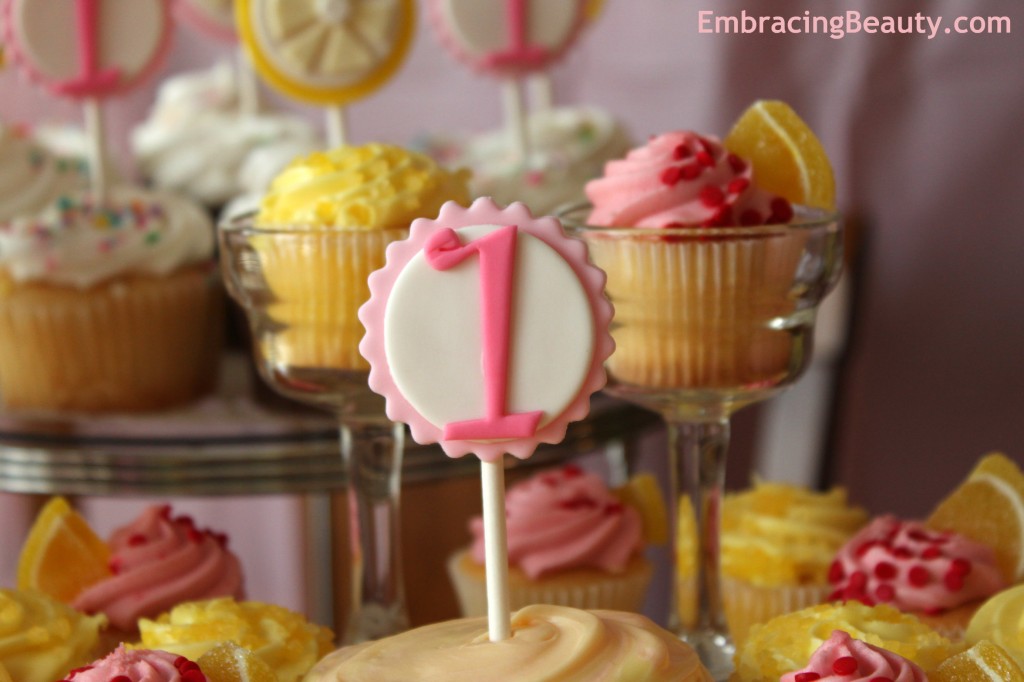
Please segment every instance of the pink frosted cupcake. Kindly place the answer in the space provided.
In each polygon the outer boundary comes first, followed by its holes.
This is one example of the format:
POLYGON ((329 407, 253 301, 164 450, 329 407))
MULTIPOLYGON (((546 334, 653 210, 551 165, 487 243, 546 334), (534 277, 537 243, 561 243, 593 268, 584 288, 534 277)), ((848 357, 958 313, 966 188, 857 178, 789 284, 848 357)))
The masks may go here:
POLYGON ((830 637, 817 649, 804 669, 787 673, 781 677, 780 682, 874 682, 884 680, 891 682, 927 682, 928 678, 921 668, 907 659, 895 653, 853 638, 843 630, 835 630, 830 637))
MULTIPOLYGON (((541 603, 587 609, 595 608, 636 611, 641 607, 653 570, 643 554, 643 522, 637 510, 621 502, 598 476, 571 465, 560 470, 544 472, 510 488, 506 498, 506 514, 508 541, 510 609, 516 610, 530 604, 541 603)), ((486 615, 486 589, 482 519, 474 518, 469 525, 475 539, 470 548, 453 555, 449 561, 449 570, 464 616, 486 615)))
POLYGON ((912 613, 944 635, 954 640, 961 638, 970 619, 983 600, 1006 587, 1007 581, 1000 571, 993 550, 956 533, 936 531, 916 521, 902 521, 888 514, 876 519, 850 539, 840 550, 830 569, 829 578, 834 587, 830 599, 856 600, 868 604, 887 603, 905 612, 912 613))
POLYGON ((121 646, 103 658, 88 665, 69 671, 62 682, 153 682, 206 682, 207 678, 196 663, 182 656, 164 651, 141 649, 127 649, 121 646))
POLYGON ((198 528, 189 516, 172 516, 170 506, 150 506, 133 522, 115 531, 109 540, 111 550, 110 567, 113 575, 86 588, 75 597, 70 605, 85 613, 105 613, 110 623, 109 640, 113 643, 137 637, 137 620, 142 617, 154 617, 180 603, 222 596, 244 597, 243 578, 239 560, 227 547, 227 537, 223 534, 198 528))

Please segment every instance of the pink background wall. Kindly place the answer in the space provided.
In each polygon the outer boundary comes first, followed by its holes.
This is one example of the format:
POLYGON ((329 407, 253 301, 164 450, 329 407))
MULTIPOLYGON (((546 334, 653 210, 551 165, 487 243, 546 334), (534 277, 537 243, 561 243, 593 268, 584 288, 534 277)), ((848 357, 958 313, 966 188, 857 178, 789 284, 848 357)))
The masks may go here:
MULTIPOLYGON (((848 0, 839 4, 791 0, 716 0, 705 5, 689 0, 609 0, 603 17, 553 75, 561 103, 595 103, 618 113, 640 141, 650 133, 684 126, 721 134, 754 97, 785 98, 820 134, 836 168, 842 208, 869 219, 853 358, 840 414, 838 441, 830 454, 835 479, 849 485, 853 498, 873 510, 915 515, 924 513, 986 450, 999 449, 1024 462, 1024 210, 1024 76, 1024 6, 1017 0, 936 0, 919 6, 933 16, 969 14, 1009 16, 1014 29, 1011 35, 851 35, 839 41, 825 36, 730 36, 697 34, 697 11, 712 7, 717 13, 761 12, 792 16, 810 12, 857 10, 867 15, 912 9, 886 0, 848 0)), ((501 120, 497 85, 454 64, 422 25, 410 61, 390 86, 350 111, 353 141, 406 141, 425 131, 491 128, 501 120)), ((8 70, 0 74, 0 117, 7 122, 46 119, 76 120, 77 110, 29 87, 8 70)), ((180 28, 165 74, 208 64, 226 49, 180 28)), ((123 150, 125 134, 152 101, 154 83, 110 105, 110 133, 123 150)), ((244 533, 245 508, 228 499, 195 514, 237 528, 239 546, 256 556, 262 540, 244 533)), ((281 579, 282 558, 271 574, 251 580, 257 596, 298 604, 298 578, 281 579)), ((0 497, 0 540, 5 548, 19 546, 18 521, 9 496, 0 497)), ((108 525, 130 511, 99 505, 92 508, 108 525)), ((10 552, 2 552, 0 584, 12 583, 10 552)), ((286 525, 295 510, 282 500, 276 516, 286 525)))

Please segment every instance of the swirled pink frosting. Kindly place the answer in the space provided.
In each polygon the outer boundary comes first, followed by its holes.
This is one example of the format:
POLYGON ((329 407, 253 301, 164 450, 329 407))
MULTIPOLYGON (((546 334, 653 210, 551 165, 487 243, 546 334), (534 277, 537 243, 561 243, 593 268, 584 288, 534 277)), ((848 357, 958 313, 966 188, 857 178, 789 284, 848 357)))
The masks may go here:
POLYGON ((840 550, 830 569, 829 580, 836 587, 830 599, 855 599, 870 605, 884 601, 904 611, 935 614, 993 594, 1006 586, 1006 581, 999 569, 992 549, 956 533, 935 531, 918 522, 901 520, 888 515, 877 518, 852 537, 840 550))
POLYGON ((873 682, 927 682, 927 678, 922 669, 907 659, 895 653, 852 638, 848 633, 835 629, 829 639, 822 643, 803 670, 787 673, 780 678, 780 682, 873 682))
MULTIPOLYGON (((589 567, 614 573, 622 571, 631 557, 642 549, 642 521, 636 510, 621 503, 598 476, 571 465, 562 469, 539 474, 511 488, 506 495, 506 514, 509 563, 519 567, 531 580, 561 570, 589 567)), ((479 564, 484 562, 483 521, 476 517, 469 525, 474 536, 471 555, 479 564)))
POLYGON ((182 656, 164 651, 140 649, 134 650, 125 649, 122 645, 105 657, 87 666, 70 671, 64 681, 83 682, 110 682, 114 680, 121 682, 206 682, 206 677, 200 670, 198 665, 182 656))
POLYGON ((110 569, 114 575, 83 590, 72 602, 72 607, 87 613, 101 612, 106 614, 112 626, 125 631, 134 631, 139 617, 153 617, 181 602, 207 599, 222 596, 244 597, 243 578, 239 561, 227 548, 227 537, 221 534, 199 529, 189 516, 172 517, 169 506, 151 506, 130 524, 115 531, 109 541, 111 549, 110 569))
POLYGON ((715 226, 747 226, 786 222, 792 218, 792 208, 787 200, 760 189, 755 184, 751 164, 725 149, 717 138, 688 131, 676 131, 652 137, 646 145, 630 151, 624 159, 606 162, 603 177, 590 181, 584 190, 594 207, 587 222, 593 225, 649 228, 715 226))

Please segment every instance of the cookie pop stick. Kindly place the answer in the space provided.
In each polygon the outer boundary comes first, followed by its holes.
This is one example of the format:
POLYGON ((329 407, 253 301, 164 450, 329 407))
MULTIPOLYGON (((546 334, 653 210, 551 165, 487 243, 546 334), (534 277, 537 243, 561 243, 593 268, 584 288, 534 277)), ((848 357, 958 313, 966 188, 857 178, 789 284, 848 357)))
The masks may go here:
MULTIPOLYGON (((175 17, 197 31, 213 39, 238 45, 239 39, 235 24, 234 0, 177 0, 174 5, 175 17)), ((255 73, 244 48, 239 45, 235 61, 239 112, 246 116, 255 115, 260 109, 259 88, 255 73)))
POLYGON ((415 18, 414 0, 236 0, 236 18, 240 35, 256 70, 266 82, 289 97, 326 108, 326 124, 330 146, 337 146, 346 142, 345 105, 374 91, 390 79, 404 60, 412 40, 415 18))
POLYGON ((93 193, 100 202, 106 193, 107 145, 103 120, 103 99, 130 90, 156 69, 170 42, 169 0, 75 0, 71 2, 40 2, 36 0, 5 0, 0 8, 0 17, 4 19, 3 38, 15 60, 33 80, 42 84, 55 94, 83 100, 87 132, 90 138, 89 157, 93 193))
POLYGON ((369 277, 371 297, 358 314, 367 331, 359 349, 370 364, 369 386, 386 398, 386 414, 392 420, 407 423, 417 443, 439 443, 450 457, 477 454, 481 463, 490 639, 496 641, 509 637, 508 581, 504 507, 504 453, 527 459, 539 444, 562 441, 569 422, 586 417, 591 394, 604 386, 603 362, 614 348, 608 330, 612 309, 603 295, 604 273, 588 264, 584 243, 565 236, 555 218, 534 218, 522 203, 502 208, 485 197, 467 209, 449 201, 435 220, 419 219, 412 223, 409 239, 388 246, 386 266, 369 277))
POLYGON ((542 72, 574 43, 583 21, 588 0, 429 0, 429 17, 443 45, 460 61, 477 70, 503 80, 503 101, 506 125, 524 163, 529 162, 530 148, 522 91, 522 81, 527 74, 542 72))

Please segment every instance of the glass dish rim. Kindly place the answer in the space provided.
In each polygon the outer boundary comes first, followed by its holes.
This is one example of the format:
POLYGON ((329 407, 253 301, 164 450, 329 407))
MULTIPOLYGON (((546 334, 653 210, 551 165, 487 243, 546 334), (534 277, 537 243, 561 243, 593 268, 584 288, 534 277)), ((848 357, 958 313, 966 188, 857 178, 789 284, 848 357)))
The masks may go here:
POLYGON ((564 229, 579 236, 594 235, 648 237, 672 237, 708 239, 712 237, 752 237, 784 234, 795 231, 812 231, 831 228, 838 231, 841 217, 837 210, 829 210, 798 205, 793 206, 796 216, 804 218, 794 222, 748 226, 722 227, 667 227, 663 228, 604 226, 590 225, 575 216, 583 211, 592 209, 591 202, 577 202, 557 207, 552 214, 562 222, 564 229))

